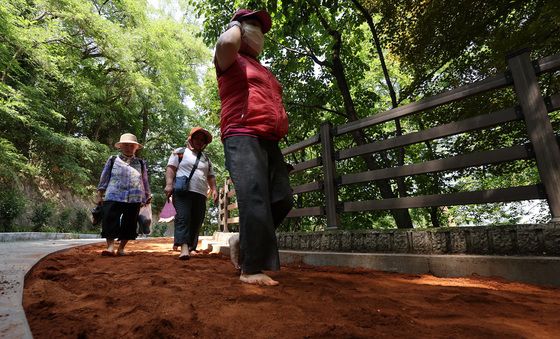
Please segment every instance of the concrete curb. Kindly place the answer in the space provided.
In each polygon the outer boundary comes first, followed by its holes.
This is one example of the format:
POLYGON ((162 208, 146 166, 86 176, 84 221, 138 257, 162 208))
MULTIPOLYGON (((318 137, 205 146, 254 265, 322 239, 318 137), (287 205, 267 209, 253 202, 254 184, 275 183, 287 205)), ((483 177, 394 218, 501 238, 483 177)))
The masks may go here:
MULTIPOLYGON (((445 254, 417 254, 395 253, 359 253, 315 251, 279 250, 281 265, 302 263, 313 266, 330 266, 363 268, 389 272, 409 274, 431 274, 438 277, 466 277, 474 275, 489 277, 499 277, 507 280, 554 287, 560 287, 560 257, 554 256, 517 256, 495 255, 445 254)), ((230 255, 229 246, 226 240, 235 233, 227 233, 215 232, 214 239, 221 239, 222 244, 212 244, 212 251, 226 256, 230 255)))
POLYGON ((33 240, 47 240, 70 239, 101 239, 101 234, 94 234, 64 233, 35 232, 10 232, 8 233, 0 233, 0 242, 26 241, 33 240))
POLYGON ((293 264, 302 263, 314 266, 324 266, 357 267, 397 273, 414 274, 431 274, 438 277, 461 277, 470 276, 474 274, 489 277, 500 277, 508 280, 548 286, 560 287, 560 258, 556 257, 499 256, 471 255, 428 255, 406 254, 317 252, 292 251, 280 250, 280 264, 293 264))
POLYGON ((32 337, 22 304, 23 292, 25 277, 35 264, 47 255, 53 253, 73 247, 78 246, 92 244, 102 241, 102 239, 63 239, 55 240, 51 239, 49 240, 19 241, 7 242, 0 242, 0 289, 2 293, 0 300, 0 338, 32 338, 32 337))
POLYGON ((0 233, 0 242, 28 241, 45 240, 72 239, 100 239, 100 234, 88 234, 66 233, 60 233, 38 232, 12 232, 8 233, 0 233))

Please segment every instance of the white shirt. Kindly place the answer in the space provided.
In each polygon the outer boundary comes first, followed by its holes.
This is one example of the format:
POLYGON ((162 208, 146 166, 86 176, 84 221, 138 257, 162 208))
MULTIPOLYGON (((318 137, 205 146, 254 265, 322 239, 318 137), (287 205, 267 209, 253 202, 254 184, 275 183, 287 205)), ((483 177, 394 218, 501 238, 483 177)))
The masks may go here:
MULTIPOLYGON (((200 158, 199 162, 188 186, 188 190, 194 192, 207 196, 208 186, 207 178, 210 176, 215 176, 212 163, 207 156, 203 153, 200 158)), ((186 146, 181 163, 179 165, 179 159, 177 153, 180 149, 176 149, 169 158, 167 166, 173 166, 177 168, 176 177, 184 176, 189 177, 197 157, 197 153, 195 153, 186 146)))

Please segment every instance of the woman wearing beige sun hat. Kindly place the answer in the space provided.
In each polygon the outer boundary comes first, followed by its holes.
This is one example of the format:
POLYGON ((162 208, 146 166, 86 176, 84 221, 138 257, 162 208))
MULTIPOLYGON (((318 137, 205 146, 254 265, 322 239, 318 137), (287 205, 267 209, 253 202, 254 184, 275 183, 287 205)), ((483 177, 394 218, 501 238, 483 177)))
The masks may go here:
POLYGON ((111 256, 118 255, 125 255, 124 249, 128 241, 136 239, 136 233, 138 214, 141 206, 151 202, 151 192, 148 180, 146 161, 135 156, 137 150, 143 147, 137 140, 136 135, 129 133, 121 134, 120 140, 113 146, 120 150, 120 154, 112 156, 107 160, 103 169, 97 189, 98 190, 97 203, 103 206, 102 231, 101 236, 107 240, 107 250, 101 254, 111 256), (117 237, 120 242, 115 254, 114 242, 117 237))

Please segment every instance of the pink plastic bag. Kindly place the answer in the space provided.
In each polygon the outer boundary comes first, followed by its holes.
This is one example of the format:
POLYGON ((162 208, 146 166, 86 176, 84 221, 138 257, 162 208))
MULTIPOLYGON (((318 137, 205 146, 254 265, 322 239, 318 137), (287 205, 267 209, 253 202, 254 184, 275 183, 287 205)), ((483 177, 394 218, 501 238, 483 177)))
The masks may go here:
POLYGON ((172 201, 168 200, 163 207, 161 212, 160 213, 158 222, 169 222, 173 220, 176 214, 176 211, 174 207, 172 201))

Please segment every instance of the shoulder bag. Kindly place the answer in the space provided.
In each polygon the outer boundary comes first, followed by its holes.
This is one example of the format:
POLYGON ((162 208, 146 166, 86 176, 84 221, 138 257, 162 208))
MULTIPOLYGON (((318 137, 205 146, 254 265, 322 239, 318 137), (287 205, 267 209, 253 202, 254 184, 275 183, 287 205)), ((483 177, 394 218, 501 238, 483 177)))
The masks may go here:
POLYGON ((202 152, 199 152, 195 163, 188 177, 186 176, 175 177, 174 193, 183 193, 188 191, 188 186, 191 179, 198 165, 202 152))

